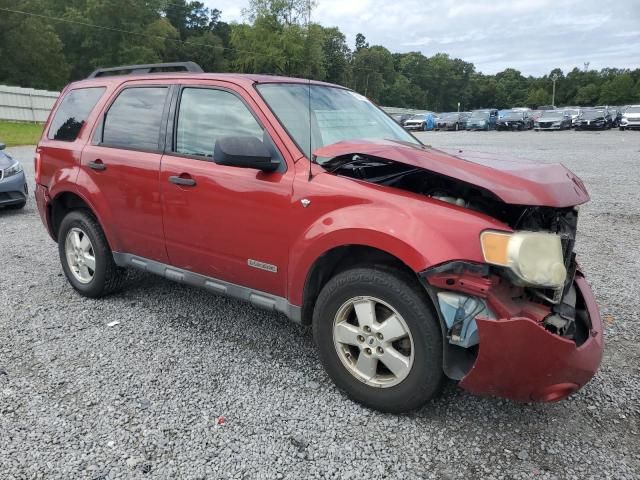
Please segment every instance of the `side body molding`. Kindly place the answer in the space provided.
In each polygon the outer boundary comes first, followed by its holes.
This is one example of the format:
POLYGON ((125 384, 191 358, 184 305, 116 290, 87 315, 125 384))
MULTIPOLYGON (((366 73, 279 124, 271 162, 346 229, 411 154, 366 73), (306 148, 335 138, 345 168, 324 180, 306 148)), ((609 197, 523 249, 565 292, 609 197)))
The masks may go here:
POLYGON ((160 262, 125 253, 114 252, 113 257, 116 264, 121 267, 132 267, 158 275, 177 282, 205 289, 215 293, 246 301, 257 307, 282 313, 295 323, 301 323, 301 308, 293 305, 285 298, 245 287, 164 264, 160 262))

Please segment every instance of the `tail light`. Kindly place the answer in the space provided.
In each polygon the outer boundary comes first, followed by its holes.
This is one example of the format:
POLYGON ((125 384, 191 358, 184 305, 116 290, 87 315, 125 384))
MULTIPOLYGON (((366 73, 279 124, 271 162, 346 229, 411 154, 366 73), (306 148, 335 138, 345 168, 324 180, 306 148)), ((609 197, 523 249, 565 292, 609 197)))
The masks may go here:
POLYGON ((40 182, 41 170, 41 157, 40 148, 37 148, 35 153, 34 160, 35 184, 39 184, 40 182))

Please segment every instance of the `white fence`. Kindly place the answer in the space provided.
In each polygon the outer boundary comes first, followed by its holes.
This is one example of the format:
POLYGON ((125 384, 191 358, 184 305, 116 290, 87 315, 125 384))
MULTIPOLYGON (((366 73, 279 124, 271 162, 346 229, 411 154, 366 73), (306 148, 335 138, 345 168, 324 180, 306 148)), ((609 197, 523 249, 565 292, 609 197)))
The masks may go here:
POLYGON ((6 120, 36 122, 45 122, 49 113, 59 94, 58 92, 0 85, 0 120, 6 120))

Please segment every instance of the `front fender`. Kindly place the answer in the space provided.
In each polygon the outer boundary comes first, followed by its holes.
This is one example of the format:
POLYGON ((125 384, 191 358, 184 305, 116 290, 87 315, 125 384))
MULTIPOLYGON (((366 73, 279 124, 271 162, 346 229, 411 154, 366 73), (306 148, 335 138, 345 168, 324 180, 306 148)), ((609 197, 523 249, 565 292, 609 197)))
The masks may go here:
POLYGON ((413 218, 409 212, 366 204, 359 204, 328 212, 317 219, 303 232, 297 238, 293 239, 290 254, 288 282, 289 301, 295 305, 302 305, 304 287, 309 271, 317 259, 334 248, 352 245, 371 247, 385 252, 397 258, 414 271, 418 272, 436 263, 442 258, 456 257, 456 248, 438 231, 413 218))

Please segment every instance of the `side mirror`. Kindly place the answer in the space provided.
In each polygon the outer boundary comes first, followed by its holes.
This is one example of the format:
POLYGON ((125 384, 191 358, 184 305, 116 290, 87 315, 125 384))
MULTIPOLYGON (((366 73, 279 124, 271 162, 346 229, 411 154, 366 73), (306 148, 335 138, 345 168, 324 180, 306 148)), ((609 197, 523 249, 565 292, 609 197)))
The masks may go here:
POLYGON ((0 142, 0 151, 5 149, 6 147, 6 145, 5 144, 0 142))
POLYGON ((251 136, 229 136, 219 138, 216 142, 214 149, 214 161, 220 165, 233 166, 243 168, 252 168, 267 172, 272 172, 278 169, 279 165, 279 161, 273 160, 271 154, 262 141, 255 137, 251 136))

